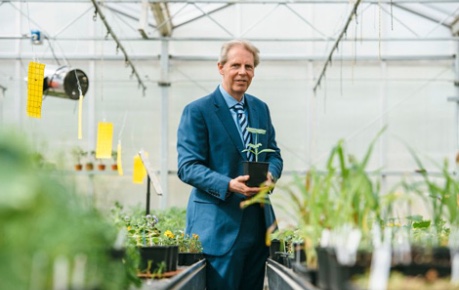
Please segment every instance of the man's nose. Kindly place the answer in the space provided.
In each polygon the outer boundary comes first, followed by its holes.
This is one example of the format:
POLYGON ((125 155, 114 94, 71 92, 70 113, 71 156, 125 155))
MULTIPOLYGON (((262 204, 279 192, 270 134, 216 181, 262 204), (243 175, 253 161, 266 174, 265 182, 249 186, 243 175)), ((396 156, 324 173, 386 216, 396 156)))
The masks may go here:
POLYGON ((238 71, 239 74, 247 74, 247 71, 245 67, 240 67, 238 71))

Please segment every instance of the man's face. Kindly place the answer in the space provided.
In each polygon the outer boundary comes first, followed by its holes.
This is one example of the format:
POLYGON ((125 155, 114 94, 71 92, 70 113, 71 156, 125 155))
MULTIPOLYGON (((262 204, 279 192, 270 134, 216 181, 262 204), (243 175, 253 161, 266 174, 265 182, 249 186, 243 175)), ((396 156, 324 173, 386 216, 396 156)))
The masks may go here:
POLYGON ((218 63, 218 68, 220 73, 223 77, 223 82, 222 84, 224 88, 228 93, 239 101, 241 100, 243 95, 249 87, 254 76, 254 58, 252 53, 246 50, 243 46, 238 45, 231 48, 228 52, 228 58, 227 62, 223 65, 220 63, 218 63))

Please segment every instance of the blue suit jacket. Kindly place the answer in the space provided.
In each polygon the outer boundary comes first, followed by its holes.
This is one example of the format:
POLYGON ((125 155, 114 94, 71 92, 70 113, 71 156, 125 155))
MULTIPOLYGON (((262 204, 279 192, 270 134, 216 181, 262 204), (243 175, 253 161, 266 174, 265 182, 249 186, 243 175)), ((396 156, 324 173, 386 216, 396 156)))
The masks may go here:
MULTIPOLYGON (((239 232, 243 211, 240 207, 240 202, 246 199, 241 193, 228 193, 228 187, 230 180, 243 174, 242 162, 247 160, 242 141, 235 123, 218 87, 214 92, 187 105, 184 109, 178 130, 177 142, 178 160, 178 175, 181 180, 193 187, 189 200, 187 210, 187 234, 197 233, 203 245, 204 253, 211 255, 223 255, 231 248, 239 232)), ((266 129, 266 134, 258 136, 260 142, 266 148, 274 149, 275 153, 263 153, 259 155, 259 162, 269 162, 269 170, 277 180, 281 175, 283 162, 275 140, 275 131, 272 125, 268 106, 256 97, 246 94, 245 101, 249 113, 249 126, 256 128, 266 129)), ((271 205, 264 205, 266 227, 270 226, 275 220, 274 212, 271 205)))

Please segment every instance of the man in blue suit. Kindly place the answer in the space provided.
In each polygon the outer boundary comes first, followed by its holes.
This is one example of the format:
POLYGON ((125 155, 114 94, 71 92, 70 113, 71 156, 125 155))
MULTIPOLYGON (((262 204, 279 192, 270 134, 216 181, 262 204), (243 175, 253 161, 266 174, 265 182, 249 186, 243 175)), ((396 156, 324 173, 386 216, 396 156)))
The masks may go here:
POLYGON ((248 187, 246 183, 250 176, 243 174, 243 162, 248 160, 242 129, 234 106, 242 106, 249 127, 264 129, 267 133, 258 136, 258 142, 262 144, 262 149, 272 148, 272 152, 266 152, 259 155, 258 162, 269 162, 269 171, 266 178, 266 184, 273 184, 281 175, 283 163, 275 138, 275 133, 267 104, 255 97, 246 93, 254 76, 255 67, 259 64, 259 50, 249 42, 242 40, 233 40, 223 44, 217 66, 223 82, 210 94, 188 104, 184 109, 179 126, 177 139, 178 161, 178 176, 184 182, 193 186, 187 208, 187 234, 197 233, 202 242, 207 263, 207 290, 263 290, 265 263, 269 252, 265 242, 266 229, 275 222, 275 216, 271 205, 254 204, 244 209, 239 204, 259 192, 262 187, 248 187))

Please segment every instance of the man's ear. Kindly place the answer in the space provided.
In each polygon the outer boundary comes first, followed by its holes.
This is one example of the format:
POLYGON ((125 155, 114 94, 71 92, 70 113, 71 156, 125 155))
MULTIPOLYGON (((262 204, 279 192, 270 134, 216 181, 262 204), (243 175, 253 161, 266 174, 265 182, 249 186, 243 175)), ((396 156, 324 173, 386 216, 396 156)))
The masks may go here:
POLYGON ((220 74, 223 75, 223 66, 219 61, 217 64, 218 69, 220 74))

